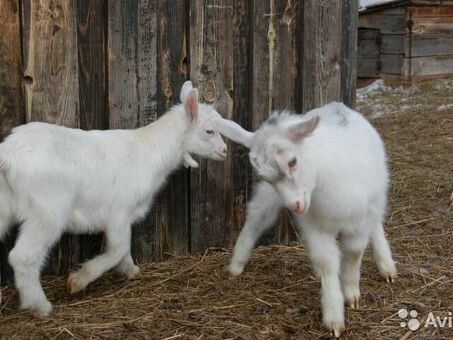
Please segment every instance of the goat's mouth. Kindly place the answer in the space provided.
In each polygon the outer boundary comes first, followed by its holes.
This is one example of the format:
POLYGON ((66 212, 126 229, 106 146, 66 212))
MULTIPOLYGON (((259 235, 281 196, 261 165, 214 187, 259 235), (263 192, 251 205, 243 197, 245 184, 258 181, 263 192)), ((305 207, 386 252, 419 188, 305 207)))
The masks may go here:
POLYGON ((216 159, 223 161, 224 160, 227 158, 227 153, 225 152, 217 151, 213 152, 215 153, 216 159))

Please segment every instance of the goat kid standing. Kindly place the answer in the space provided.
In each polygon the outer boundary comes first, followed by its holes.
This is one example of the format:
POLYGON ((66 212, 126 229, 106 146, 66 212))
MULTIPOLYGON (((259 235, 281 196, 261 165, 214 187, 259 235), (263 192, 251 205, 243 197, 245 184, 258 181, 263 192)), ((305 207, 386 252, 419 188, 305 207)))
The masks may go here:
POLYGON ((15 283, 20 295, 20 308, 30 310, 36 317, 48 316, 52 310, 51 303, 47 300, 40 283, 40 272, 50 248, 59 240, 63 232, 83 233, 104 232, 106 237, 106 252, 84 263, 80 270, 70 275, 67 284, 70 293, 78 292, 111 268, 130 278, 138 274, 139 269, 133 262, 130 251, 131 225, 143 218, 151 206, 153 199, 170 174, 182 164, 197 167, 190 154, 222 161, 226 158, 226 146, 212 121, 220 116, 213 107, 198 102, 198 92, 188 80, 182 87, 180 98, 183 105, 176 105, 152 124, 133 130, 85 131, 37 122, 31 123, 15 128, 12 133, 0 146, 0 240, 12 224, 21 223, 19 237, 9 256, 9 262, 14 269, 15 283))
POLYGON ((344 302, 352 308, 358 308, 360 293, 359 287, 361 259, 370 239, 376 264, 382 276, 388 281, 393 281, 397 273, 383 227, 387 201, 388 175, 384 146, 379 135, 364 117, 340 103, 332 103, 303 115, 293 115, 277 112, 254 133, 248 132, 234 122, 220 118, 215 122, 223 135, 250 148, 250 161, 257 172, 264 180, 257 185, 255 193, 248 205, 246 222, 235 245, 229 270, 232 275, 240 275, 249 259, 251 251, 260 235, 275 223, 280 209, 285 206, 291 210, 304 237, 315 274, 321 281, 321 300, 324 325, 338 337, 344 329, 344 302))

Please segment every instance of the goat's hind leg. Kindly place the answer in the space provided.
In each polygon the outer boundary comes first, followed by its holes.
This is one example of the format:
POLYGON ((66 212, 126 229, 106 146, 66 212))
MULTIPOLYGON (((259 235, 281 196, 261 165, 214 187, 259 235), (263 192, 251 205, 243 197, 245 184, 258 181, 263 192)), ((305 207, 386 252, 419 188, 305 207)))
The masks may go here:
MULTIPOLYGON (((120 261, 116 266, 114 271, 118 273, 125 276, 129 279, 133 279, 135 277, 139 274, 140 270, 138 266, 134 264, 131 254, 130 249, 129 250, 129 251, 120 261)), ((129 247, 130 248, 130 244, 129 247)))
POLYGON ((371 237, 371 245, 374 259, 381 275, 387 282, 392 282, 395 280, 397 273, 394 261, 391 252, 389 244, 384 231, 383 224, 380 222, 374 224, 371 237))
POLYGON ((272 226, 275 222, 282 205, 280 197, 273 187, 269 184, 265 182, 260 182, 252 199, 247 206, 247 216, 245 224, 234 246, 232 259, 228 269, 231 275, 235 276, 240 275, 249 259, 252 250, 257 240, 264 231, 272 226))
POLYGON ((131 229, 130 225, 118 225, 110 225, 106 232, 107 247, 105 252, 86 262, 82 266, 82 268, 70 275, 67 282, 67 289, 70 294, 74 294, 84 289, 90 283, 94 281, 107 271, 118 265, 123 258, 127 255, 130 248, 130 237, 131 229))
POLYGON ((40 283, 40 271, 45 261, 49 249, 59 238, 61 234, 61 228, 30 219, 25 221, 21 227, 19 236, 16 244, 9 254, 9 262, 13 268, 15 279, 15 284, 19 292, 20 298, 20 308, 30 310, 35 317, 44 317, 49 315, 52 310, 52 305, 47 299, 40 283))

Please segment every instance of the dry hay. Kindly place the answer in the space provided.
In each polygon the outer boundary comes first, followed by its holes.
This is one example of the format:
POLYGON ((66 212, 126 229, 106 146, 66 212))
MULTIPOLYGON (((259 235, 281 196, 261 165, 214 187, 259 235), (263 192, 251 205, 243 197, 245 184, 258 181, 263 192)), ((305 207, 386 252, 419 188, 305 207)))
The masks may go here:
MULTIPOLYGON (((3 289, 4 302, 0 308, 0 335, 18 338, 42 337, 47 338, 107 338, 206 339, 291 338, 304 339, 330 336, 320 327, 319 284, 312 276, 303 246, 273 246, 256 248, 243 276, 237 279, 230 279, 224 270, 230 256, 228 250, 212 249, 202 256, 174 258, 166 262, 142 266, 142 275, 138 280, 128 281, 109 274, 92 284, 84 293, 71 297, 65 293, 65 278, 48 277, 43 280, 44 288, 50 300, 55 303, 53 317, 43 320, 32 319, 27 313, 17 311, 17 294, 14 289, 7 287, 3 289)), ((369 116, 379 116, 372 121, 382 133, 387 144, 392 172, 392 183, 387 230, 399 271, 399 276, 395 284, 388 284, 380 278, 369 254, 365 256, 363 267, 361 308, 357 310, 346 309, 347 329, 343 338, 359 339, 410 338, 453 339, 453 329, 421 328, 415 333, 401 327, 397 311, 402 308, 417 310, 422 326, 429 312, 442 317, 453 311, 453 261, 452 257, 453 215, 452 201, 453 181, 453 107, 441 106, 453 103, 448 94, 453 92, 453 81, 446 80, 404 88, 386 88, 359 95, 358 108, 369 116)))

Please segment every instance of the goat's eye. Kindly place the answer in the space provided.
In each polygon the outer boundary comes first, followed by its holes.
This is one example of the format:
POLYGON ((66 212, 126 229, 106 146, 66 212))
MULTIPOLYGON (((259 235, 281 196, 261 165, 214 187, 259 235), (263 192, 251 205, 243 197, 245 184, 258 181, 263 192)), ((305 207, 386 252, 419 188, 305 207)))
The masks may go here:
POLYGON ((209 135, 213 135, 214 134, 214 130, 206 130, 206 133, 209 135))
POLYGON ((289 168, 293 168, 297 163, 297 159, 295 158, 294 158, 288 162, 288 164, 289 168))

